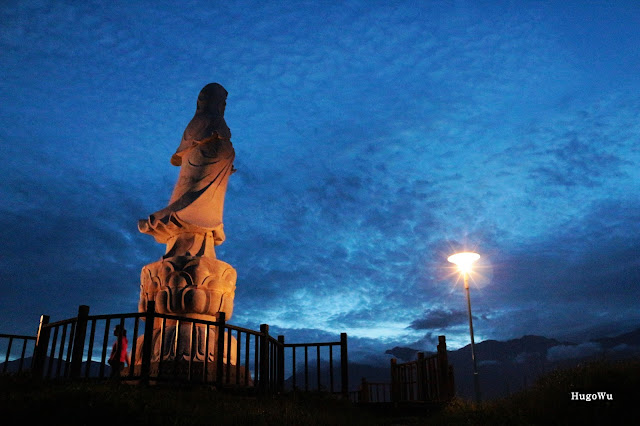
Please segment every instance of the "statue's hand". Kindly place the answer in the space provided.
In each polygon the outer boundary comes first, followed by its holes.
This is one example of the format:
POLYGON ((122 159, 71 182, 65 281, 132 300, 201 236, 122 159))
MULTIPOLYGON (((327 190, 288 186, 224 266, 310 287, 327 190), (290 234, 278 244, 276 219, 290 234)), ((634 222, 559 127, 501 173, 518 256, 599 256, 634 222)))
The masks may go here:
POLYGON ((181 166, 182 162, 182 157, 176 154, 173 154, 170 161, 172 165, 177 166, 181 166))

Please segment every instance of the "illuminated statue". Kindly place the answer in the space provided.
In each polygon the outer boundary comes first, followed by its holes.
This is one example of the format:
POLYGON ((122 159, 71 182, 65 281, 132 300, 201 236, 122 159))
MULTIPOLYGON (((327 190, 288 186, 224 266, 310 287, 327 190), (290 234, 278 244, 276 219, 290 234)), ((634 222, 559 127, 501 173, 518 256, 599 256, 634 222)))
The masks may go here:
POLYGON ((165 258, 178 255, 193 255, 215 257, 213 246, 221 244, 225 238, 223 227, 223 208, 228 179, 233 171, 234 150, 230 141, 231 133, 224 120, 227 92, 220 84, 213 83, 204 87, 199 94, 196 112, 184 132, 180 145, 171 159, 171 163, 176 166, 181 166, 180 174, 167 207, 150 215, 148 219, 139 221, 139 231, 152 235, 158 242, 168 244, 165 258))
MULTIPOLYGON (((222 244, 225 239, 223 228, 223 206, 229 176, 235 171, 233 164, 235 153, 230 141, 231 133, 224 120, 227 92, 220 84, 214 83, 204 86, 198 97, 196 113, 185 130, 180 144, 170 163, 181 168, 179 177, 167 206, 137 223, 140 232, 152 235, 157 242, 166 244, 166 251, 162 259, 143 267, 141 275, 141 287, 139 311, 144 313, 148 301, 155 301, 157 312, 214 321, 218 312, 225 312, 227 320, 231 318, 237 277, 235 269, 230 265, 216 258, 214 246, 222 244)), ((198 330, 196 359, 203 359, 205 344, 203 330, 198 330)), ((167 321, 168 326, 174 326, 165 333, 164 352, 167 344, 175 336, 175 322, 167 321)), ((154 357, 160 353, 159 323, 153 327, 158 328, 154 341, 154 357)), ((179 350, 177 355, 186 356, 190 349, 186 347, 185 352, 179 350)), ((183 341, 188 342, 188 333, 183 341)), ((231 363, 235 363, 234 354, 231 363)))

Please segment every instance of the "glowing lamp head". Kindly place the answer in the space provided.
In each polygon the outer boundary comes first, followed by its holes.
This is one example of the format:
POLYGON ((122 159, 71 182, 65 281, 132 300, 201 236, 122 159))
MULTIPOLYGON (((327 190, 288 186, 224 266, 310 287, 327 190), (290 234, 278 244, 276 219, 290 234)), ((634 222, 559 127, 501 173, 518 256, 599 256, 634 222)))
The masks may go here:
POLYGON ((480 258, 479 254, 472 252, 461 252, 448 257, 448 261, 457 265, 460 271, 466 274, 470 272, 473 264, 475 262, 480 258))

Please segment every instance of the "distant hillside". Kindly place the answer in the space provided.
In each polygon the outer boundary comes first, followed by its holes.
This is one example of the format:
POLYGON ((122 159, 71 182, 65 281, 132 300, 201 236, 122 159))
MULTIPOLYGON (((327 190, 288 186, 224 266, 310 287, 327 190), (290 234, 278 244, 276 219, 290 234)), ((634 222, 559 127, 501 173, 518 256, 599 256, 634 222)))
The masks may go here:
POLYGON ((593 342, 599 343, 602 347, 606 349, 610 349, 621 346, 625 345, 631 347, 636 346, 640 346, 640 328, 639 328, 631 332, 627 333, 614 337, 608 338, 608 337, 590 340, 593 342))
MULTIPOLYGON (((597 359, 619 360, 640 356, 640 329, 614 337, 596 339, 583 343, 563 342, 541 336, 529 335, 506 341, 487 340, 476 344, 476 352, 483 400, 488 400, 506 396, 531 386, 538 377, 550 371, 560 368, 577 366, 582 361, 597 359)), ((472 363, 470 345, 448 353, 449 363, 453 364, 457 395, 471 400, 474 396, 472 363)), ((357 390, 363 377, 370 382, 390 382, 389 365, 372 365, 349 362, 349 390, 357 390)), ((413 348, 395 347, 384 352, 397 357, 400 363, 415 359, 419 350, 413 348)), ((312 363, 308 369, 309 389, 317 389, 317 367, 312 363)), ((324 361, 321 365, 321 388, 329 388, 329 366, 324 361)), ((300 363, 297 368, 296 383, 298 388, 304 389, 304 369, 300 363)), ((334 391, 340 390, 340 365, 334 365, 334 391)), ((293 380, 290 376, 285 383, 287 390, 292 388, 293 380)), ((433 353, 425 352, 427 356, 433 353)))
MULTIPOLYGON (((562 344, 556 340, 538 336, 525 336, 518 339, 514 339, 504 342, 492 340, 484 341, 476 344, 476 356, 483 399, 492 399, 503 396, 525 388, 544 372, 548 371, 552 367, 546 362, 549 349, 562 344)), ((474 394, 473 379, 473 368, 470 344, 460 349, 449 353, 449 361, 454 367, 457 395, 472 399, 474 394)))
MULTIPOLYGON (((487 340, 476 344, 476 355, 483 399, 493 399, 507 395, 528 387, 542 374, 561 367, 572 367, 583 361, 597 359, 619 360, 640 356, 640 328, 631 332, 612 337, 594 339, 580 344, 555 340, 540 336, 529 335, 506 341, 487 340)), ((449 361, 454 367, 457 395, 470 399, 474 396, 473 380, 473 369, 470 344, 460 349, 448 352, 449 361)), ((416 349, 396 347, 385 352, 405 361, 415 359, 416 349)))
MULTIPOLYGON (((92 361, 89 370, 90 377, 99 377, 100 373, 100 361, 92 361)), ((20 359, 7 362, 7 373, 17 373, 20 369, 20 359)), ((32 357, 26 357, 23 362, 22 367, 22 371, 30 370, 32 363, 32 357)), ((107 378, 110 375, 111 367, 107 364, 104 365, 104 374, 107 378)), ((58 360, 54 358, 52 367, 54 373, 58 367, 58 360)), ((82 362, 81 373, 84 375, 86 371, 86 362, 82 362)), ((49 357, 47 357, 44 364, 46 373, 49 363, 49 357)), ((61 371, 64 371, 64 362, 60 362, 61 371)), ((4 363, 0 363, 0 373, 4 368, 4 363)))

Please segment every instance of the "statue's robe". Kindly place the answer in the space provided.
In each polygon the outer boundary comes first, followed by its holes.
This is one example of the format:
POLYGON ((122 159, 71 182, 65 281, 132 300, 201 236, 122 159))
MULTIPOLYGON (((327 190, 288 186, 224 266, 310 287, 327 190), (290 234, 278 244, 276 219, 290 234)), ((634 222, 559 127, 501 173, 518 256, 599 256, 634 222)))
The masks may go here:
POLYGON ((172 254, 184 254, 179 251, 190 250, 189 255, 204 255, 204 240, 211 240, 215 246, 221 244, 225 238, 223 227, 223 206, 229 176, 234 171, 233 164, 235 153, 230 140, 231 134, 223 117, 226 100, 226 90, 215 83, 205 87, 200 94, 195 115, 185 130, 180 145, 171 159, 172 164, 181 167, 179 177, 169 201, 168 206, 150 215, 148 219, 140 220, 138 225, 140 232, 152 235, 158 242, 167 244, 167 254, 170 254, 175 239, 195 238, 199 242, 189 242, 191 249, 173 251, 172 254))

